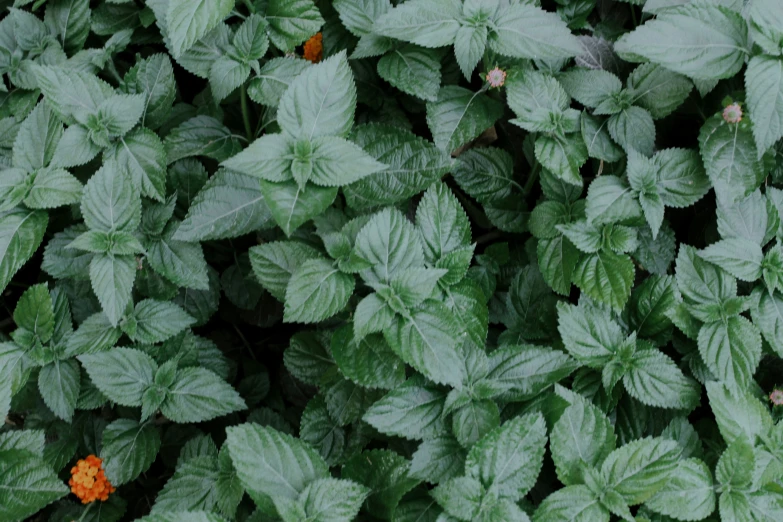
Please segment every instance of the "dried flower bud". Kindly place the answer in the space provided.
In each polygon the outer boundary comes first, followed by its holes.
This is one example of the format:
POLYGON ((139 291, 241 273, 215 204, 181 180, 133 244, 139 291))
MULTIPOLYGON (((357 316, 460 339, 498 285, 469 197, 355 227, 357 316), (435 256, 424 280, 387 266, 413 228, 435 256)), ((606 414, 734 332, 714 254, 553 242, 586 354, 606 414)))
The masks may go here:
POLYGON ((743 112, 739 104, 735 102, 728 106, 724 108, 723 113, 723 119, 728 123, 739 123, 742 119, 743 112))
POLYGON ((313 63, 317 63, 320 62, 323 56, 323 50, 322 33, 318 32, 309 39, 304 45, 304 49, 303 58, 313 63))
POLYGON ((507 76, 506 72, 498 67, 495 67, 486 74, 486 81, 489 83, 490 87, 497 88, 502 87, 504 84, 507 76))

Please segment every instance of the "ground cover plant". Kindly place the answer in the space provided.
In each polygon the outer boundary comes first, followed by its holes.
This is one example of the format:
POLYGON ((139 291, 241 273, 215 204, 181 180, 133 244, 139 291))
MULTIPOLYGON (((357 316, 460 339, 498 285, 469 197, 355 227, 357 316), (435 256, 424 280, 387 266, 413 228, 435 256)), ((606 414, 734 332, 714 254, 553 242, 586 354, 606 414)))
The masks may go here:
POLYGON ((783 518, 783 101, 783 3, 778 0, 239 0, 0 0, 0 294, 0 521, 165 522, 544 522, 675 521, 780 522, 783 518))

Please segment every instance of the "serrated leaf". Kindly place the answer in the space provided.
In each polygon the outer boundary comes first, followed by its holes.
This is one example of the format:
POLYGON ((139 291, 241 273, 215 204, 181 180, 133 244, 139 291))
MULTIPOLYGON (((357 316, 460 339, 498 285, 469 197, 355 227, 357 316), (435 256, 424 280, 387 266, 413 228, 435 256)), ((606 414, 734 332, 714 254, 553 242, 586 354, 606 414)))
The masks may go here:
POLYGON ((396 7, 379 18, 373 26, 373 32, 385 36, 431 48, 451 45, 460 26, 458 21, 462 11, 460 3, 449 0, 438 0, 431 2, 413 2, 396 7))
POLYGON ((363 420, 381 432, 414 440, 430 439, 445 434, 445 428, 443 411, 446 395, 445 391, 434 386, 425 384, 422 379, 411 378, 404 384, 392 390, 384 397, 371 406, 363 416, 363 420))
POLYGON ((456 348, 457 339, 460 329, 453 314, 444 306, 435 300, 426 300, 419 308, 411 312, 407 318, 397 317, 391 329, 384 331, 384 335, 392 348, 404 361, 435 382, 461 387, 464 376, 464 366, 456 348))
POLYGON ((155 271, 178 286, 199 290, 208 290, 209 284, 207 266, 201 246, 196 243, 189 243, 172 239, 178 228, 178 222, 171 222, 166 227, 159 239, 151 240, 148 245, 145 260, 155 271))
POLYGON ((205 156, 220 161, 227 159, 241 150, 240 142, 232 132, 219 121, 211 116, 199 115, 185 121, 170 131, 164 142, 167 154, 167 162, 170 164, 180 159, 195 156, 205 156))
POLYGON ((79 364, 73 359, 57 360, 41 368, 38 380, 39 390, 44 401, 56 416, 68 422, 72 419, 79 395, 80 385, 80 373, 79 364))
POLYGON ((611 453, 604 462, 601 468, 601 475, 606 479, 608 486, 614 488, 630 506, 644 502, 664 486, 676 470, 679 454, 679 448, 674 441, 657 438, 648 438, 631 442, 611 453))
POLYGON ((583 473, 589 469, 598 467, 615 448, 616 438, 613 426, 597 406, 578 395, 571 405, 567 407, 553 428, 550 437, 550 446, 558 477, 566 486, 575 486, 584 482, 583 473))
POLYGON ((337 196, 338 191, 337 187, 321 187, 309 184, 305 189, 294 181, 290 181, 282 183, 273 183, 261 180, 260 187, 270 214, 287 236, 291 235, 302 225, 327 209, 337 196))
POLYGON ((186 0, 170 0, 166 17, 167 31, 169 42, 173 55, 177 57, 192 47, 197 41, 203 37, 228 15, 234 6, 234 0, 220 0, 216 3, 199 0, 194 2, 186 0))
POLYGON ((291 51, 296 46, 303 42, 318 31, 325 22, 318 9, 311 0, 270 0, 267 5, 265 18, 269 25, 269 38, 275 46, 284 51, 291 51))
POLYGON ((34 514, 49 504, 68 494, 68 489, 56 475, 49 465, 40 457, 28 451, 13 449, 1 452, 0 468, 0 516, 8 520, 22 520, 34 514))
POLYGON ((103 432, 103 444, 100 457, 104 460, 103 467, 107 477, 113 485, 117 486, 132 481, 149 468, 157 456, 161 443, 159 432, 153 424, 140 424, 129 419, 119 419, 107 425, 103 432))
POLYGON ((196 321, 178 306, 172 303, 150 299, 146 299, 136 304, 133 316, 136 321, 136 332, 130 336, 134 341, 150 344, 162 342, 173 336, 192 325, 196 321))
POLYGON ((636 57, 643 57, 680 74, 706 80, 732 77, 742 67, 747 49, 747 27, 740 15, 724 7, 707 3, 696 4, 663 10, 657 18, 644 24, 618 41, 615 48, 620 56, 639 61, 636 57))
POLYGON ((63 125, 55 116, 50 106, 46 102, 42 102, 37 105, 20 126, 13 144, 13 165, 28 172, 32 172, 48 165, 51 159, 63 133, 63 125))
POLYGON ((379 76, 401 91, 427 101, 433 101, 437 99, 441 81, 441 76, 439 55, 436 51, 412 45, 407 45, 399 49, 395 49, 383 56, 378 62, 377 68, 379 76))
POLYGON ((589 296, 598 301, 609 305, 616 310, 622 310, 630 295, 635 273, 633 262, 628 256, 604 251, 583 256, 576 266, 573 275, 573 283, 589 296))
POLYGON ((175 422, 202 422, 237 411, 246 409, 246 404, 237 392, 227 383, 213 372, 203 368, 190 367, 178 370, 177 375, 173 383, 166 391, 166 399, 161 405, 161 412, 168 418, 175 422))
POLYGON ((698 255, 704 259, 716 265, 743 281, 755 281, 761 277, 762 265, 764 258, 762 251, 759 245, 750 240, 737 238, 729 238, 717 242, 700 251, 698 255))
POLYGON ((121 138, 110 148, 104 152, 104 160, 119 172, 128 172, 135 186, 140 189, 143 195, 162 202, 166 194, 166 153, 163 143, 155 133, 147 129, 140 128, 121 138))
POLYGON ((341 272, 330 262, 322 258, 308 260, 301 264, 289 281, 286 292, 284 321, 290 322, 314 323, 329 318, 344 308, 353 292, 355 284, 353 276, 341 272))
POLYGON ((472 447, 467 458, 465 468, 466 476, 477 479, 489 492, 493 492, 500 497, 515 501, 525 495, 534 484, 543 464, 544 447, 546 442, 546 428, 543 416, 539 414, 528 414, 511 420, 491 432, 472 447))
POLYGON ((248 96, 255 102, 272 107, 276 107, 293 79, 311 65, 307 60, 290 57, 277 57, 269 60, 261 67, 259 75, 251 79, 247 88, 248 96))
POLYGON ((227 428, 227 447, 240 481, 253 499, 263 507, 272 508, 271 497, 282 497, 295 500, 307 486, 314 481, 328 476, 328 466, 313 448, 299 440, 270 428, 248 423, 241 425, 227 428))
POLYGON ((699 134, 700 151, 706 171, 720 201, 729 204, 750 194, 760 185, 764 177, 764 168, 759 160, 749 121, 745 120, 738 123, 727 123, 719 113, 705 122, 699 134))
POLYGON ((486 96, 480 92, 474 92, 458 86, 445 86, 440 89, 437 100, 427 103, 427 124, 433 136, 433 140, 438 147, 449 153, 479 136, 485 130, 493 125, 502 115, 502 105, 497 101, 486 96))
POLYGON ((533 522, 555 522, 569 519, 573 522, 608 522, 610 518, 610 513, 600 502, 596 496, 588 487, 581 485, 573 485, 556 491, 548 496, 537 509, 533 518, 533 522))
POLYGON ((271 215, 257 180, 247 175, 225 170, 221 170, 211 177, 193 200, 186 217, 172 237, 174 240, 190 242, 213 239, 237 237, 268 226, 271 220, 271 215))
POLYGON ((367 511, 377 514, 385 519, 390 519, 400 501, 405 494, 416 486, 421 481, 410 476, 410 464, 407 459, 389 450, 371 450, 358 453, 346 462, 342 469, 342 477, 364 485, 370 488, 372 492, 365 502, 364 506, 367 511))
POLYGON ((657 349, 642 349, 635 352, 633 356, 633 363, 623 378, 624 385, 629 394, 644 404, 657 407, 689 410, 699 404, 700 388, 697 382, 686 377, 672 360, 657 349))
POLYGON ((116 326, 124 314, 127 304, 131 301, 133 285, 136 275, 137 267, 134 257, 130 255, 96 254, 90 264, 90 277, 92 288, 100 303, 104 312, 112 325, 116 326))
POLYGON ((494 26, 488 38, 488 45, 496 52, 502 55, 521 58, 538 59, 560 59, 569 58, 580 54, 582 49, 578 41, 568 30, 564 22, 556 15, 529 4, 512 4, 497 10, 493 18, 494 26))
POLYGON ((444 436, 423 441, 413 455, 410 467, 410 475, 435 484, 460 475, 463 470, 467 452, 452 436, 444 436))
POLYGON ((756 327, 749 321, 741 316, 728 317, 725 321, 706 324, 700 329, 698 336, 699 351, 705 363, 715 376, 733 391, 739 391, 745 389, 757 367, 761 356, 761 337, 756 327))
POLYGON ((495 384, 501 385, 505 392, 500 396, 510 400, 523 400, 537 395, 551 385, 561 380, 574 371, 577 365, 575 361, 562 352, 548 348, 526 345, 515 346, 511 345, 496 349, 489 357, 486 379, 495 384))
POLYGON ((50 31, 58 35, 58 40, 65 51, 72 54, 80 50, 83 46, 90 32, 90 11, 89 0, 54 0, 47 3, 44 20, 50 31))
POLYGON ((151 357, 138 350, 127 348, 116 348, 109 351, 91 354, 85 354, 78 357, 96 387, 110 399, 118 404, 129 406, 140 406, 143 392, 153 383, 153 378, 158 366, 151 357))
POLYGON ((349 325, 337 330, 332 339, 332 354, 341 372, 349 379, 361 386, 368 388, 392 389, 402 384, 405 378, 405 365, 393 352, 381 335, 375 335, 356 341, 349 325))
POLYGON ((0 291, 4 291, 13 276, 34 254, 41 242, 48 223, 48 215, 44 211, 17 209, 0 214, 0 291))

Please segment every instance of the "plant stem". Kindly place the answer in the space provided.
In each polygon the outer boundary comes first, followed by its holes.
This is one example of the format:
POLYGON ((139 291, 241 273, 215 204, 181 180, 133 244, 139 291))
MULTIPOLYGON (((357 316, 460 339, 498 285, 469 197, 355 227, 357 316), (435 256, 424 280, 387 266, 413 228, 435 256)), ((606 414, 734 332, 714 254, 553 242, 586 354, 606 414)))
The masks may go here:
POLYGON ((633 20, 634 27, 635 27, 639 26, 637 17, 636 12, 633 5, 630 5, 630 9, 632 17, 632 22, 633 20))
POLYGON ((523 195, 526 196, 530 193, 535 183, 538 179, 541 168, 541 164, 537 162, 535 166, 529 176, 523 188, 523 195))
POLYGON ((241 110, 246 134, 248 142, 252 142, 253 138, 253 134, 251 125, 250 121, 249 108, 247 98, 246 86, 243 84, 241 87, 241 93, 240 97, 241 101, 241 110))

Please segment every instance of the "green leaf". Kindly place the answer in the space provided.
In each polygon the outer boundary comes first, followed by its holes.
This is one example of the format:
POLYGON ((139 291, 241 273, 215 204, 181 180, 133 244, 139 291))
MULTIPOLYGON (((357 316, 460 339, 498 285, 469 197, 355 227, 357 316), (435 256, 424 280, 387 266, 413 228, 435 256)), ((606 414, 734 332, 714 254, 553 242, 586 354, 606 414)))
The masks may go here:
POLYGON ((58 40, 63 48, 67 53, 72 54, 82 49, 90 31, 90 11, 89 0, 54 0, 47 3, 44 21, 51 32, 58 36, 58 40))
POLYGON ((385 519, 389 520, 403 496, 417 485, 421 481, 410 476, 410 464, 407 459, 389 450, 369 450, 357 454, 347 461, 342 469, 342 477, 367 486, 372 490, 364 505, 365 510, 385 519))
POLYGON ((606 481, 607 485, 619 493, 628 504, 632 506, 644 502, 665 486, 677 468, 680 449, 674 441, 657 438, 647 438, 631 442, 611 453, 604 462, 601 468, 601 475, 606 481))
POLYGON ((75 115, 97 114, 100 105, 112 95, 114 91, 111 86, 93 75, 75 70, 57 67, 41 67, 35 69, 38 85, 45 97, 46 101, 53 110, 66 124, 71 125, 76 122, 75 115))
POLYGON ((256 14, 251 14, 239 27, 233 39, 233 43, 242 62, 246 63, 261 59, 266 53, 269 43, 269 39, 266 32, 267 24, 265 19, 261 16, 256 14))
POLYGON ((436 101, 427 103, 427 124, 433 136, 433 140, 438 147, 447 152, 451 152, 479 136, 482 132, 493 125, 502 115, 502 105, 497 101, 479 92, 474 92, 458 86, 446 86, 441 88, 436 101))
POLYGON ((273 183, 261 180, 260 185, 265 201, 271 215, 287 236, 293 234, 300 226, 326 210, 336 198, 338 191, 337 187, 320 187, 308 184, 306 188, 301 187, 294 180, 282 183, 273 183))
POLYGON ((0 214, 0 291, 4 291, 13 276, 34 254, 42 240, 48 224, 48 214, 38 210, 17 209, 0 214))
POLYGON ((342 374, 347 378, 359 385, 368 388, 393 389, 403 383, 405 378, 405 365, 392 351, 381 335, 372 335, 358 341, 354 339, 350 326, 345 326, 335 332, 331 343, 332 354, 342 374))
POLYGON ((289 322, 314 323, 324 320, 334 315, 344 308, 353 293, 355 284, 353 276, 340 272, 332 263, 322 258, 308 260, 301 264, 289 281, 286 292, 284 321, 289 322))
POLYGON ((516 183, 513 178, 513 160, 510 154, 504 150, 490 147, 467 150, 461 154, 453 172, 453 177, 462 190, 482 203, 493 201, 502 200, 512 195, 515 188, 521 191, 521 186, 516 183))
POLYGON ((13 165, 28 172, 32 172, 48 165, 63 134, 63 125, 55 116, 50 106, 46 102, 42 102, 37 105, 20 126, 19 130, 13 145, 13 165))
POLYGON ((758 0, 752 4, 749 13, 749 27, 751 36, 754 42, 760 46, 766 54, 777 56, 781 55, 781 47, 780 43, 783 38, 783 33, 780 28, 781 26, 779 22, 783 21, 783 12, 780 5, 773 1, 767 0, 758 0))
POLYGON ((535 140, 535 157, 545 169, 551 172, 567 183, 581 187, 583 182, 580 172, 580 168, 588 160, 588 152, 584 140, 573 133, 564 137, 542 135, 535 140))
POLYGON ((23 520, 33 515, 46 506, 68 494, 68 489, 44 460, 40 457, 28 451, 20 449, 10 449, 0 453, 0 511, 0 516, 5 520, 23 520))
POLYGON ((38 384, 39 390, 44 401, 56 416, 68 422, 72 419, 79 395, 80 385, 80 373, 79 364, 73 359, 57 360, 43 367, 39 373, 38 384))
POLYGON ((421 267, 424 263, 424 256, 417 232, 413 225, 398 210, 386 209, 374 215, 361 230, 357 236, 355 244, 355 250, 358 255, 372 264, 372 267, 361 272, 361 277, 369 283, 382 283, 387 284, 391 283, 392 276, 409 268, 421 267))
POLYGON ((166 17, 167 31, 169 43, 173 56, 178 57, 189 49, 200 39, 227 17, 234 7, 234 0, 220 0, 216 2, 197 0, 192 2, 187 0, 170 0, 166 17))
POLYGON ((162 342, 173 336, 192 325, 196 321, 178 306, 170 302, 158 301, 151 299, 146 299, 136 304, 133 316, 136 322, 136 332, 130 336, 134 341, 150 344, 162 342))
POLYGON ((582 54, 582 49, 577 39, 572 35, 563 21, 556 15, 529 4, 516 3, 497 9, 493 17, 493 25, 488 38, 489 47, 499 54, 512 57, 547 60, 565 59, 582 54))
POLYGON ((502 347, 491 353, 488 362, 486 379, 494 385, 500 385, 504 391, 501 397, 505 399, 514 401, 523 400, 534 397, 550 386, 566 377, 576 369, 575 361, 562 352, 548 348, 529 345, 512 345, 502 347))
POLYGON ((438 52, 413 45, 405 45, 386 54, 378 62, 377 68, 379 76, 401 91, 427 101, 437 101, 441 80, 441 65, 438 52))
POLYGON ((471 243, 471 232, 468 218, 455 196, 451 193, 445 184, 436 183, 423 195, 416 212, 416 226, 423 240, 422 244, 426 261, 431 264, 435 263, 446 254, 471 243))
POLYGON ((690 410, 698 405, 701 393, 700 387, 697 382, 686 377, 672 360, 656 348, 637 350, 633 356, 633 361, 623 377, 623 383, 629 394, 644 404, 657 407, 690 410))
POLYGON ((557 293, 563 295, 569 295, 574 270, 578 262, 580 255, 579 251, 570 240, 563 236, 559 236, 551 239, 542 239, 538 241, 537 250, 538 263, 543 277, 549 286, 557 293))
POLYGON ((698 154, 695 150, 671 148, 662 150, 655 154, 652 160, 657 169, 657 176, 656 187, 664 204, 669 207, 681 208, 693 205, 703 197, 710 189, 710 183, 698 154))
POLYGON ((457 477, 444 482, 431 491, 431 495, 444 509, 449 514, 460 520, 474 520, 481 510, 483 497, 485 496, 485 491, 480 482, 474 478, 466 477, 457 477))
POLYGON ((350 0, 336 0, 333 5, 339 16, 342 23, 348 31, 357 36, 363 36, 371 33, 375 20, 392 9, 391 3, 387 0, 362 0, 358 2, 354 2, 350 0))
POLYGON ((103 352, 114 346, 123 333, 119 327, 113 327, 104 313, 100 312, 87 317, 80 325, 77 330, 68 340, 65 355, 71 356, 89 353, 94 353, 103 352))
POLYGON ((361 506, 369 493, 369 489, 351 481, 332 478, 324 478, 311 482, 300 494, 298 501, 308 519, 321 522, 348 522, 355 519, 361 506))
POLYGON ((615 75, 610 72, 602 70, 580 69, 573 69, 560 74, 557 78, 567 94, 586 107, 596 107, 606 100, 619 94, 623 87, 621 80, 615 75))
POLYGON ((100 457, 104 460, 103 467, 107 477, 114 486, 124 484, 136 479, 142 473, 147 471, 157 456, 161 443, 160 434, 154 425, 147 423, 141 424, 129 419, 119 419, 107 425, 103 432, 103 444, 100 457))
POLYGON ((413 455, 410 467, 410 476, 435 484, 460 475, 463 470, 467 452, 452 436, 444 436, 423 441, 413 455))
POLYGON ((19 299, 13 313, 13 319, 17 326, 31 332, 43 343, 47 343, 53 336, 55 322, 52 298, 46 284, 39 284, 28 287, 19 299))
POLYGON ((662 11, 659 16, 619 39, 614 48, 621 57, 637 61, 642 57, 676 72, 701 80, 716 80, 730 77, 740 71, 747 53, 747 27, 739 13, 724 7, 706 2, 700 2, 662 11))
POLYGON ((628 77, 628 89, 634 104, 646 109, 654 119, 664 118, 673 112, 685 101, 693 87, 692 83, 683 76, 658 65, 652 64, 643 64, 636 68, 628 77))
POLYGON ((248 64, 237 61, 230 56, 221 56, 212 64, 209 74, 209 80, 210 86, 215 102, 219 103, 227 97, 236 89, 242 85, 249 77, 252 69, 248 64))
POLYGON ((574 522, 609 522, 610 514, 597 497, 588 487, 581 485, 572 485, 556 491, 548 496, 537 509, 533 518, 533 522, 554 522, 566 520, 574 522))
POLYGON ((494 401, 490 400, 474 400, 461 407, 452 414, 452 432, 462 446, 468 448, 470 447, 492 430, 500 425, 500 413, 498 407, 494 401))
POLYGON ((74 167, 83 165, 94 159, 103 148, 91 140, 90 135, 90 131, 86 128, 77 124, 67 128, 58 144, 51 162, 51 166, 62 167, 74 167))
POLYGON ((310 180, 314 184, 327 187, 348 185, 384 169, 386 165, 378 162, 360 148, 352 143, 343 139, 331 136, 322 136, 313 140, 312 145, 312 174, 310 180))
POLYGON ((130 74, 129 92, 143 93, 145 102, 143 114, 141 120, 141 127, 156 129, 165 123, 170 114, 176 93, 176 85, 173 68, 167 54, 153 54, 145 59, 139 60, 130 74))
POLYGON ((345 432, 330 414, 324 396, 318 395, 308 402, 300 421, 300 439, 315 448, 329 466, 334 465, 342 459, 345 448, 345 432))
POLYGON ((571 355, 584 364, 595 367, 600 368, 613 357, 616 350, 625 340, 625 336, 617 323, 612 320, 606 313, 595 307, 574 306, 564 303, 558 303, 558 328, 565 347, 571 355))
POLYGON ((783 298, 780 293, 776 292, 762 292, 757 310, 751 310, 751 314, 753 319, 753 323, 759 328, 765 339, 775 351, 776 353, 780 354, 783 340, 783 298))
POLYGON ((166 399, 161 405, 161 411, 163 415, 175 422, 183 423, 188 422, 201 422, 247 408, 244 401, 233 388, 216 374, 204 368, 189 367, 178 370, 174 382, 166 391, 166 399))
POLYGON ((253 142, 250 146, 238 154, 223 162, 222 166, 228 169, 240 172, 257 178, 275 182, 282 182, 292 179, 291 164, 296 156, 295 143, 287 134, 266 134, 253 142))
POLYGON ((346 54, 342 52, 312 67, 308 68, 292 81, 291 85, 281 98, 277 116, 278 123, 282 129, 297 138, 312 139, 319 136, 347 136, 352 127, 356 103, 356 90, 352 73, 347 61, 346 54))
POLYGON ((364 415, 363 420, 382 433, 398 436, 414 440, 425 440, 444 435, 446 431, 443 411, 446 395, 446 391, 434 386, 424 384, 423 379, 413 377, 402 385, 397 387, 370 407, 364 415))
POLYGON ((558 478, 567 486, 575 486, 584 482, 584 473, 591 468, 597 468, 616 447, 616 438, 614 429, 609 420, 597 406, 579 395, 575 395, 575 400, 565 410, 552 429, 550 437, 550 447, 558 478))
POLYGON ((25 205, 31 208, 53 208, 77 203, 81 200, 83 187, 80 181, 64 169, 52 168, 42 168, 36 172, 29 192, 24 200, 25 205))
POLYGON ((240 481, 252 498, 264 509, 269 510, 272 506, 271 498, 281 497, 293 500, 297 499, 307 486, 316 480, 328 477, 328 466, 313 448, 299 440, 270 428, 251 423, 226 428, 227 436, 226 445, 240 481))
POLYGON ((701 520, 710 515, 715 509, 716 499, 713 482, 712 475, 708 467, 698 459, 688 459, 680 462, 670 481, 644 504, 653 511, 682 520, 701 520))
POLYGON ((754 447, 747 441, 741 438, 731 442, 721 456, 716 467, 715 472, 717 481, 725 487, 741 490, 749 488, 751 484, 755 462, 754 447))
POLYGON ((645 109, 634 106, 613 115, 608 119, 607 128, 613 140, 625 150, 634 149, 647 156, 651 156, 655 148, 656 129, 651 114, 645 109))
POLYGON ((166 194, 166 152, 163 143, 155 133, 147 129, 140 128, 121 138, 110 148, 104 152, 104 161, 117 171, 129 173, 135 187, 140 188, 143 195, 162 202, 166 194))
POLYGON ((300 44, 318 31, 325 22, 318 9, 311 0, 270 0, 267 5, 265 18, 269 25, 269 38, 276 47, 283 51, 293 51, 294 47, 300 44))
MULTIPOLYGON (((618 177, 606 175, 596 180, 589 186, 585 211, 588 222, 598 225, 630 221, 642 215, 642 209, 634 198, 632 188, 618 177)), ((579 247, 579 242, 574 243, 579 247)))
POLYGON ((452 312, 438 301, 428 299, 417 309, 410 312, 408 317, 397 317, 391 329, 383 332, 391 347, 402 359, 428 378, 437 383, 449 384, 454 387, 461 387, 464 376, 464 365, 456 347, 460 328, 452 312))
POLYGON ((220 170, 210 178, 193 200, 186 217, 172 237, 173 240, 191 242, 213 239, 231 238, 244 235, 258 229, 268 227, 272 216, 256 179, 240 173, 224 170, 220 170))
POLYGON ((150 356, 138 350, 127 348, 115 348, 109 351, 91 354, 85 354, 78 357, 94 385, 111 400, 121 405, 128 406, 140 406, 143 392, 153 383, 153 378, 158 366, 150 356))
POLYGON ((757 328, 749 321, 741 316, 728 317, 725 321, 706 324, 700 329, 698 336, 699 352, 707 366, 714 375, 733 391, 739 391, 745 389, 757 367, 761 356, 761 337, 757 328))
POLYGON ((351 137, 354 142, 379 162, 389 165, 387 169, 364 178, 342 189, 350 206, 357 209, 373 208, 394 203, 411 197, 420 192, 452 169, 453 161, 448 154, 435 147, 431 142, 403 129, 382 124, 369 124, 355 127, 351 137))
POLYGON ((497 494, 501 498, 507 498, 515 502, 525 495, 535 483, 542 466, 546 439, 546 426, 542 414, 527 414, 508 421, 491 432, 472 447, 468 455, 465 466, 466 476, 476 479, 490 492, 497 494))
POLYGON ((755 57, 750 60, 745 76, 746 81, 747 99, 753 126, 753 134, 755 141, 759 158, 777 141, 783 136, 783 72, 783 61, 779 58, 760 55, 755 57))
POLYGON ((716 242, 698 253, 700 257, 716 265, 743 281, 755 281, 761 277, 764 256, 759 245, 750 240, 738 238, 729 238, 716 242))
POLYGON ((135 260, 132 255, 96 254, 90 264, 90 278, 93 290, 110 322, 114 327, 118 324, 124 313, 126 307, 131 300, 133 285, 136 275, 137 268, 135 260))
POLYGON ((167 154, 167 162, 170 164, 180 159, 193 156, 205 156, 220 161, 227 159, 241 150, 240 142, 232 132, 218 120, 210 116, 200 115, 189 119, 171 130, 165 139, 164 143, 167 154))
POLYGON ((716 194, 721 202, 729 204, 750 194, 760 185, 764 177, 764 167, 757 157, 757 151, 750 125, 746 119, 737 123, 727 123, 719 113, 705 122, 699 134, 700 151, 707 174, 715 189, 716 194))
POLYGON ((573 283, 589 296, 598 301, 609 305, 617 311, 622 310, 630 295, 635 273, 633 262, 628 256, 602 251, 597 253, 583 256, 574 269, 573 283))
POLYGON ((462 7, 459 2, 451 0, 445 0, 423 1, 419 0, 405 3, 394 8, 375 21, 373 31, 377 34, 413 43, 425 47, 434 48, 452 45, 460 26, 459 20, 462 13, 462 7))
POLYGON ((143 517, 139 519, 139 522, 226 522, 226 519, 214 513, 203 511, 175 511, 163 514, 154 514, 143 517))
POLYGON ((615 162, 621 159, 623 154, 622 149, 613 142, 609 133, 607 126, 608 120, 604 120, 590 114, 583 112, 580 119, 582 136, 586 146, 589 157, 599 159, 610 163, 615 162))
POLYGON ((466 79, 470 80, 473 72, 484 54, 487 40, 487 28, 483 25, 469 26, 471 25, 462 25, 458 30, 455 36, 454 47, 454 51, 459 67, 466 79))
POLYGON ((302 243, 291 241, 278 241, 252 247, 249 251, 251 265, 256 278, 267 291, 280 301, 284 301, 287 287, 292 276, 306 260, 313 259, 321 256, 315 249, 302 243))
POLYGON ((709 382, 705 385, 707 392, 710 406, 723 439, 729 444, 740 438, 752 441, 756 440, 757 436, 767 433, 772 427, 772 420, 766 406, 746 391, 738 393, 732 393, 722 384, 715 382, 709 382))
POLYGON ((166 227, 159 238, 148 242, 145 260, 156 272, 178 286, 198 290, 209 290, 207 266, 201 246, 197 243, 190 243, 174 240, 173 236, 177 230, 179 223, 172 221, 166 227))
POLYGON ((251 79, 247 88, 248 96, 255 102, 271 107, 277 107, 282 96, 292 81, 303 71, 311 65, 309 61, 293 57, 275 57, 266 62, 261 68, 259 75, 251 79))
POLYGON ((677 259, 675 272, 679 289, 686 301, 700 305, 717 305, 736 295, 737 288, 735 279, 726 273, 701 259, 693 247, 686 245, 681 245, 677 259))
POLYGON ((85 187, 82 201, 81 210, 86 223, 91 229, 105 232, 120 231, 134 232, 140 223, 141 217, 141 201, 128 176, 120 169, 107 166, 103 166, 90 179, 85 187))

